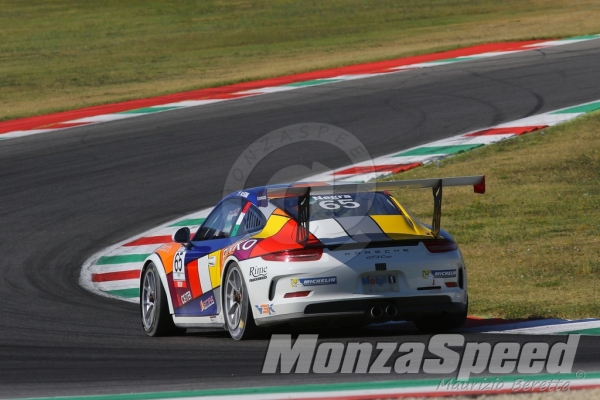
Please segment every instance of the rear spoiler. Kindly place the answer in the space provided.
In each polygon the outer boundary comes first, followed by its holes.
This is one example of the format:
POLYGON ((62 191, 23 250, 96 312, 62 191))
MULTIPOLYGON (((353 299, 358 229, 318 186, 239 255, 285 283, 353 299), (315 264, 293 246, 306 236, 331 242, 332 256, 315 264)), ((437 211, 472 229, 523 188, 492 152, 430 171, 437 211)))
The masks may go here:
POLYGON ((442 196, 442 188, 456 186, 473 186, 475 193, 485 194, 485 174, 475 176, 468 176, 444 178, 437 178, 410 180, 388 181, 368 183, 335 184, 320 182, 295 183, 285 187, 267 188, 267 197, 298 196, 298 225, 296 235, 296 242, 306 247, 309 236, 310 202, 310 195, 352 193, 370 191, 380 191, 404 189, 432 188, 434 207, 432 226, 432 234, 438 239, 440 229, 442 196))

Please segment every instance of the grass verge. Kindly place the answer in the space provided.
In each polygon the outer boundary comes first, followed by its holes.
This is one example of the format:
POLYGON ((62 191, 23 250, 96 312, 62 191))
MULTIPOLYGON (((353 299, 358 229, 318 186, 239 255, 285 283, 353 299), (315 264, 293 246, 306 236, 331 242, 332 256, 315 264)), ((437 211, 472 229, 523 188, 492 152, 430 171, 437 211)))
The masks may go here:
POLYGON ((600 19, 594 17, 600 10, 597 0, 513 0, 500 2, 491 0, 335 0, 322 1, 256 0, 206 0, 202 1, 146 0, 81 2, 76 0, 0 0, 0 121, 51 112, 267 77, 448 49, 480 43, 522 39, 564 37, 600 32, 600 19))
MULTIPOLYGON (((594 113, 571 122, 481 148, 395 176, 400 179, 486 174, 487 193, 482 196, 474 194, 471 188, 449 188, 443 192, 442 227, 448 230, 460 244, 467 266, 469 280, 470 314, 510 318, 553 317, 567 318, 598 317, 600 313, 600 289, 598 283, 600 276, 600 113, 594 113)), ((432 202, 430 191, 402 191, 399 196, 409 209, 425 221, 430 221, 432 202)))

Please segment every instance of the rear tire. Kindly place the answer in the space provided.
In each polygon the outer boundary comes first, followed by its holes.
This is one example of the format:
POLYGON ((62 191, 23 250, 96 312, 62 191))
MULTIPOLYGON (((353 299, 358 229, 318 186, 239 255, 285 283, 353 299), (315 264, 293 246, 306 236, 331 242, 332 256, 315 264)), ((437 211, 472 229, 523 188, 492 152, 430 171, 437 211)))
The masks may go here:
POLYGON ((176 327, 171 316, 168 305, 168 299, 162 284, 159 273, 154 263, 150 262, 145 269, 141 280, 140 295, 140 305, 142 321, 142 326, 148 335, 154 337, 159 336, 180 335, 186 332, 186 329, 176 327))
POLYGON ((224 289, 222 306, 226 327, 233 339, 238 340, 244 340, 252 338, 256 334, 257 328, 250 307, 250 303, 247 289, 240 269, 237 263, 233 262, 228 269, 224 283, 224 289))

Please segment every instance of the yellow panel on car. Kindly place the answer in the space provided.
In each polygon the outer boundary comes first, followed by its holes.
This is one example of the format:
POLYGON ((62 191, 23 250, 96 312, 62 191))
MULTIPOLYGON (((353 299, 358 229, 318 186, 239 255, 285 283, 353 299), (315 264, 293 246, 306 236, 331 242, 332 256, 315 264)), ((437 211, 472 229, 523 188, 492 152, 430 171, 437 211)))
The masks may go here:
POLYGON ((281 230, 281 229, 290 218, 288 217, 277 215, 271 215, 267 222, 265 228, 259 233, 253 236, 253 238, 266 238, 270 237, 274 235, 281 230))
POLYGON ((219 287, 221 284, 221 275, 222 267, 221 250, 208 254, 208 267, 211 283, 213 289, 219 287))
POLYGON ((431 231, 421 225, 410 220, 402 215, 371 215, 371 217, 387 235, 394 239, 406 239, 415 238, 432 237, 431 231))

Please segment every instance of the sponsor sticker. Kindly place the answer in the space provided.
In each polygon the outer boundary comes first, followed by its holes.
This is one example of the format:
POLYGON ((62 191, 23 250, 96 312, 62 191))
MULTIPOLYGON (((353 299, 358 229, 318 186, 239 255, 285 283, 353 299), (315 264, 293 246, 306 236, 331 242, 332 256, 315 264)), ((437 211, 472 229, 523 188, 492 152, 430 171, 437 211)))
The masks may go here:
POLYGON ((170 243, 162 246, 157 250, 165 253, 170 251, 172 249, 173 245, 170 243))
POLYGON ((252 249, 259 241, 255 239, 249 239, 247 240, 243 240, 235 243, 230 246, 223 248, 223 259, 227 258, 232 254, 237 251, 248 251, 252 249))
POLYGON ((315 196, 311 196, 311 199, 315 201, 322 200, 331 200, 348 199, 352 199, 352 196, 350 195, 329 195, 323 196, 317 195, 315 196))
POLYGON ((267 279, 267 266, 263 266, 265 267, 250 267, 249 276, 250 276, 249 281, 249 282, 253 282, 261 280, 267 279))
POLYGON ((181 298, 181 303, 182 305, 187 303, 188 302, 192 299, 192 295, 190 291, 187 291, 187 292, 182 295, 181 294, 180 300, 181 298))
POLYGON ((387 283, 396 283, 396 277, 392 275, 388 276, 372 276, 362 277, 361 280, 363 285, 374 285, 381 286, 387 283))
POLYGON ((455 268, 450 270, 426 270, 422 271, 422 278, 424 279, 439 278, 451 278, 456 277, 456 272, 455 268))
POLYGON ((212 294, 211 296, 206 299, 207 300, 200 301, 200 303, 201 311, 205 311, 207 309, 211 306, 215 304, 214 296, 212 294))
POLYGON ((256 308, 262 316, 262 314, 272 315, 276 314, 276 312, 273 307, 273 304, 262 304, 260 305, 255 305, 256 308))
POLYGON ((324 285, 332 285, 337 284, 337 277, 331 276, 332 277, 309 278, 291 278, 291 286, 294 287, 315 286, 324 285))

